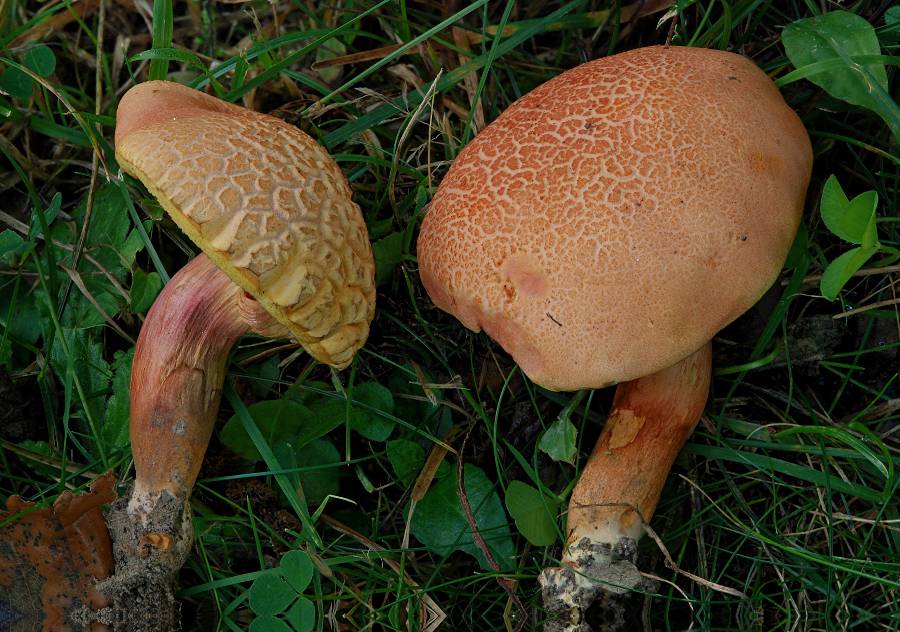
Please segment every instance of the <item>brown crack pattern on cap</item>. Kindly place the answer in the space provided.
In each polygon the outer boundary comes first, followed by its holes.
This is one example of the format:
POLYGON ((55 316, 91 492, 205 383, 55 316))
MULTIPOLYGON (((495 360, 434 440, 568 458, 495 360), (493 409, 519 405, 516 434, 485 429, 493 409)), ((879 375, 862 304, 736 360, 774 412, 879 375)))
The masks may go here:
POLYGON ((685 358, 758 300, 777 276, 798 228, 811 169, 811 145, 801 122, 766 75, 746 58, 722 51, 676 47, 647 47, 586 63, 551 80, 515 102, 461 152, 441 184, 422 226, 417 248, 422 281, 437 306, 453 314, 473 331, 484 330, 505 348, 536 383, 557 390, 600 387, 650 374, 685 358))
POLYGON ((112 546, 100 506, 115 501, 114 476, 109 473, 94 481, 88 493, 75 495, 67 491, 61 494, 52 506, 33 510, 34 504, 13 495, 7 500, 7 512, 0 512, 0 523, 20 512, 25 512, 0 530, 0 596, 25 617, 21 624, 24 629, 40 629, 46 632, 68 632, 74 629, 99 632, 110 628, 97 622, 80 624, 89 614, 110 605, 109 601, 96 587, 97 580, 108 578, 114 570, 112 546))
POLYGON ((364 219, 338 166, 322 147, 298 129, 275 118, 241 108, 179 84, 153 80, 130 89, 118 106, 115 143, 117 159, 124 170, 142 181, 187 235, 241 287, 251 294, 317 359, 342 369, 367 338, 375 304, 374 263, 364 219))

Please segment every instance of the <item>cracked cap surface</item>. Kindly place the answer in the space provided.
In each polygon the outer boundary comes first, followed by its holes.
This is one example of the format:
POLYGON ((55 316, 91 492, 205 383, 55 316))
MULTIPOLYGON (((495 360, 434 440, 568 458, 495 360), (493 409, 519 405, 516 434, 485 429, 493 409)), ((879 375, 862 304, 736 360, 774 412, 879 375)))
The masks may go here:
POLYGON ((534 382, 554 390, 594 388, 641 377, 669 366, 692 353, 759 299, 779 273, 799 224, 813 157, 806 130, 767 76, 750 61, 738 55, 715 50, 660 46, 639 49, 592 61, 562 74, 519 99, 463 149, 444 178, 423 222, 417 248, 421 278, 434 303, 475 331, 483 329, 505 348, 534 382))
POLYGON ((241 287, 255 297, 316 359, 339 368, 346 366, 367 338, 375 302, 374 262, 364 219, 338 166, 320 145, 296 128, 273 117, 251 111, 181 85, 163 81, 150 81, 128 90, 118 106, 115 137, 116 157, 123 170, 140 179, 184 232, 241 287))

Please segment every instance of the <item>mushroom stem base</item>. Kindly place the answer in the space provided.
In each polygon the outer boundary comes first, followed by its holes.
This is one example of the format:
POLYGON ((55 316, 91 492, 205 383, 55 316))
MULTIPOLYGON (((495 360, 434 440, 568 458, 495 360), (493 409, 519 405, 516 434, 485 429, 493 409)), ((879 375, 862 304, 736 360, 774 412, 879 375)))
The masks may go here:
POLYGON ((190 509, 186 498, 179 498, 165 491, 152 498, 145 493, 137 514, 131 510, 136 493, 132 493, 132 502, 125 497, 113 504, 107 516, 107 522, 113 543, 116 571, 112 577, 98 584, 98 589, 113 601, 113 605, 101 613, 100 620, 118 630, 128 630, 134 632, 167 632, 180 629, 180 608, 174 594, 177 575, 187 558, 193 542, 193 531, 190 509))
POLYGON ((648 376, 618 385, 611 412, 590 458, 571 496, 568 511, 568 535, 562 558, 562 568, 544 570, 540 578, 545 607, 575 623, 549 623, 545 632, 578 632, 591 629, 581 622, 582 614, 600 593, 623 594, 642 585, 644 579, 634 564, 637 540, 643 535, 644 525, 652 516, 673 462, 701 416, 708 394, 711 369, 711 345, 707 345, 673 366, 648 376))
MULTIPOLYGON (((544 569, 539 578, 544 604, 551 616, 544 628, 544 632, 590 632, 593 628, 585 619, 585 614, 593 602, 603 593, 616 597, 626 596, 633 590, 652 588, 654 582, 646 580, 635 565, 636 543, 633 538, 623 537, 612 540, 584 537, 566 547, 565 555, 566 565, 560 567, 544 569)), ((607 630, 625 630, 625 620, 620 612, 607 613, 607 630)))

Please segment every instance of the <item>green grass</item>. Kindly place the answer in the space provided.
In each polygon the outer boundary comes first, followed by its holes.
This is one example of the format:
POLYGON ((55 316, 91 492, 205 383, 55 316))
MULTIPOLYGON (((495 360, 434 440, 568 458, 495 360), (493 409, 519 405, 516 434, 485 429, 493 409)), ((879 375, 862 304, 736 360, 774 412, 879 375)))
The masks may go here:
MULTIPOLYGON (((255 0, 242 4, 152 2, 152 16, 109 1, 75 17, 65 6, 13 1, 0 4, 0 68, 18 70, 31 80, 22 96, 0 96, 0 211, 0 313, 0 410, 11 411, 0 419, 0 497, 16 494, 44 504, 111 467, 126 484, 132 474, 127 438, 127 370, 143 315, 131 310, 132 270, 155 272, 165 280, 195 251, 138 184, 120 179, 112 147, 116 102, 133 82, 168 77, 287 118, 326 145, 348 176, 380 257, 379 309, 369 342, 350 369, 337 375, 289 348, 247 337, 235 351, 217 433, 230 417, 252 430, 252 403, 289 396, 313 411, 340 409, 342 416, 325 436, 341 461, 316 463, 309 453, 289 454, 267 433, 250 433, 263 460, 240 460, 215 437, 193 499, 197 542, 180 580, 187 629, 245 630, 252 618, 247 589, 289 549, 305 548, 318 570, 306 592, 318 605, 318 628, 407 630, 407 614, 433 604, 447 615, 446 629, 511 630, 522 615, 501 584, 468 553, 439 551, 406 532, 413 481, 402 482, 383 439, 364 438, 379 422, 428 453, 441 443, 457 450, 468 431, 464 461, 481 469, 501 500, 513 479, 565 495, 577 471, 538 452, 537 440, 574 395, 545 392, 527 381, 500 348, 434 308, 418 280, 414 247, 416 230, 430 196, 477 123, 476 102, 488 122, 529 89, 584 60, 666 40, 671 21, 656 27, 661 13, 628 23, 606 2, 455 3, 352 0, 327 10, 324 3, 255 0), (313 70, 334 55, 334 40, 349 54, 393 46, 382 58, 313 70), (56 65, 45 77, 23 61, 26 50, 39 42, 51 49, 56 65), (353 396, 366 383, 383 384, 392 394, 392 404, 353 396), (340 494, 321 505, 315 497, 283 496, 298 484, 340 494), (469 50, 459 49, 451 27, 468 32, 469 50)), ((673 42, 742 52, 783 83, 782 92, 810 132, 816 159, 804 219, 809 239, 764 301, 716 338, 714 389, 702 423, 679 458, 651 525, 678 567, 706 581, 700 583, 667 567, 657 543, 643 539, 639 566, 662 579, 657 593, 632 597, 634 630, 894 630, 900 627, 900 513, 897 506, 900 451, 897 267, 889 255, 875 257, 832 304, 818 294, 818 274, 847 247, 824 227, 817 209, 824 180, 834 173, 849 195, 878 191, 878 237, 887 248, 899 248, 900 153, 882 118, 834 99, 792 70, 779 39, 783 26, 822 11, 813 0, 689 0, 681 3, 673 42), (742 592, 746 599, 712 589, 712 582, 742 592)), ((560 556, 559 546, 531 547, 502 510, 507 527, 483 535, 514 544, 517 566, 506 570, 528 612, 526 629, 537 629, 541 614, 535 575, 560 556)), ((582 464, 607 412, 612 393, 599 390, 572 409, 582 464)), ((843 3, 876 26, 894 90, 900 27, 885 27, 885 2, 843 3)), ((455 472, 458 457, 451 450, 437 479, 455 472)))

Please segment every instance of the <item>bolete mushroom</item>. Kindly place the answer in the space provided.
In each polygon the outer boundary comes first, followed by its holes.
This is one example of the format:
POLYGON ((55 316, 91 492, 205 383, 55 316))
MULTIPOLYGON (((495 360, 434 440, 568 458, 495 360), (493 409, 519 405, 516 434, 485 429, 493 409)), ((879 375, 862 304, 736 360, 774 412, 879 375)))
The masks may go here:
POLYGON ((497 341, 535 383, 552 390, 596 388, 619 384, 611 415, 570 499, 561 569, 546 569, 541 577, 546 605, 570 615, 561 629, 580 630, 578 613, 590 604, 603 581, 613 592, 635 587, 641 577, 629 560, 644 523, 651 519, 670 466, 704 410, 710 379, 710 341, 717 332, 754 304, 776 279, 798 228, 811 169, 811 146, 804 128, 767 76, 745 57, 716 50, 655 46, 592 61, 564 73, 517 100, 462 151, 443 180, 422 225, 418 246, 421 280, 435 304, 475 331, 484 330, 497 341))
POLYGON ((234 343, 245 333, 296 339, 315 359, 338 368, 346 367, 367 338, 375 302, 374 263, 365 223, 343 173, 322 147, 298 129, 274 117, 256 113, 174 83, 153 80, 128 90, 118 106, 115 135, 116 157, 122 170, 140 179, 176 223, 203 251, 169 281, 148 313, 137 343, 131 376, 131 440, 137 476, 127 512, 142 527, 129 537, 133 547, 169 552, 170 556, 185 555, 191 542, 189 522, 169 525, 159 509, 161 501, 177 507, 187 502, 212 431, 222 393, 227 358, 234 343))

